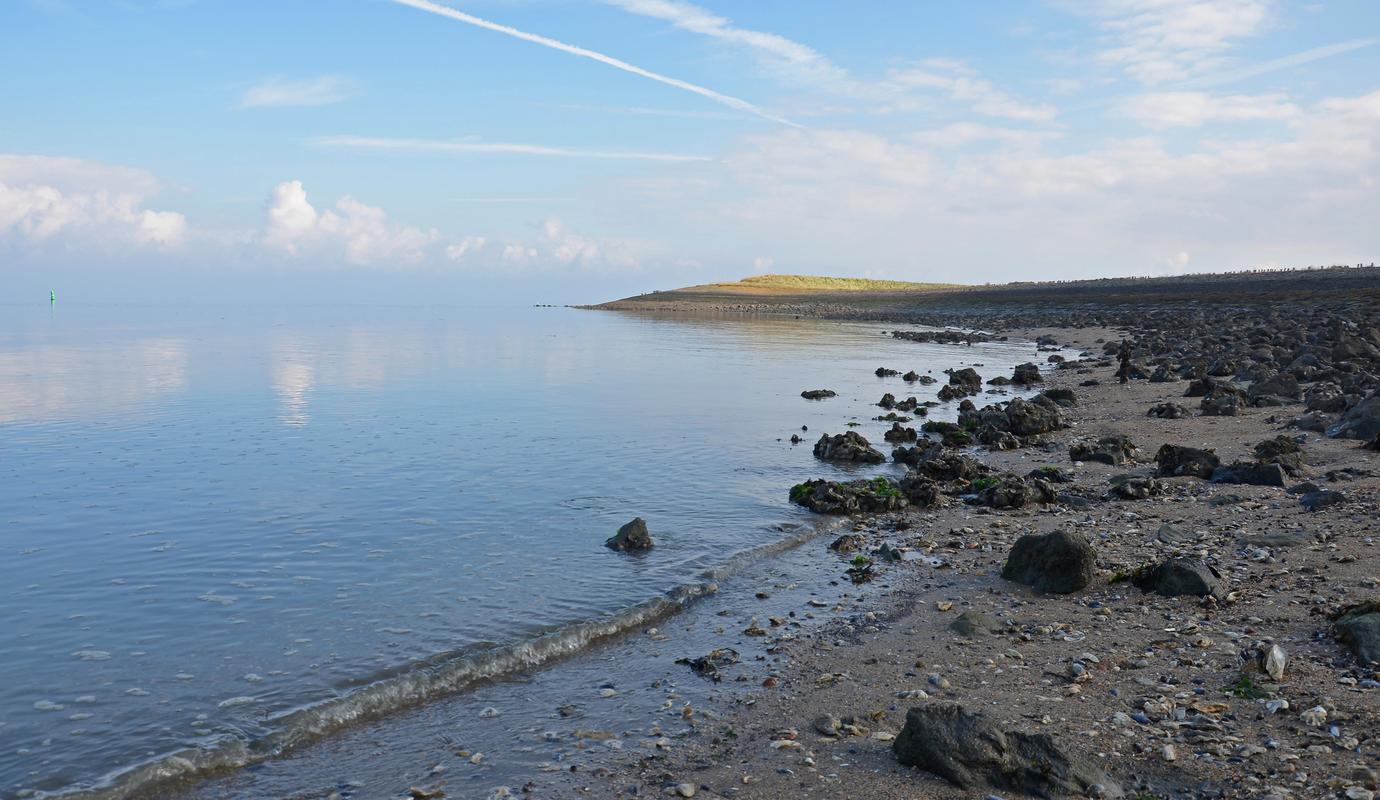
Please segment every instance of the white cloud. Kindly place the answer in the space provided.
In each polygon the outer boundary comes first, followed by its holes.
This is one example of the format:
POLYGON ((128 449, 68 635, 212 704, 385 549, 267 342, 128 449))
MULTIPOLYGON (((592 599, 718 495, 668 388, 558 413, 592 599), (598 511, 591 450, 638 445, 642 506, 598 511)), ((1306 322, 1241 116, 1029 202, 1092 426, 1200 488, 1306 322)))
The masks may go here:
POLYGON ((1058 115, 1057 108, 1049 104, 1028 102, 1015 97, 1000 89, 993 83, 980 77, 977 72, 963 62, 950 59, 928 59, 910 67, 894 69, 888 75, 888 85, 908 90, 937 90, 951 100, 966 105, 981 115, 1033 122, 1049 121, 1058 115))
POLYGON ((1111 39, 1110 45, 1097 54, 1098 61, 1118 68, 1137 81, 1152 86, 1185 80, 1222 67, 1229 52, 1242 40, 1262 33, 1269 27, 1275 12, 1276 0, 1099 0, 1094 4, 1074 6, 1081 9, 1090 9, 1111 39))
POLYGON ((294 180, 281 183, 274 188, 267 211, 267 219, 262 241, 268 246, 294 256, 308 254, 329 258, 342 254, 347 262, 358 265, 375 264, 385 265, 416 264, 426 259, 428 248, 440 239, 438 231, 391 223, 383 209, 366 205, 347 195, 336 202, 336 208, 319 213, 309 201, 301 181, 294 180))
POLYGON ((421 152, 442 153, 520 155, 607 160, 635 160, 669 162, 692 162, 713 160, 709 156, 686 154, 609 150, 598 150, 500 142, 486 142, 475 139, 447 139, 389 138, 350 136, 328 136, 310 140, 314 146, 398 152, 421 152))
POLYGON ((480 236, 468 236, 460 241, 446 246, 446 256, 449 261, 462 262, 484 250, 488 242, 486 237, 480 236))
POLYGON ((169 247, 182 243, 186 232, 186 219, 178 212, 144 209, 144 202, 161 189, 159 181, 146 171, 75 159, 42 156, 0 155, 0 242, 13 242, 28 248, 54 246, 80 249, 120 243, 169 247))
POLYGON ((1202 92, 1183 91, 1145 94, 1127 99, 1118 105, 1118 113, 1151 128, 1198 127, 1211 122, 1278 121, 1296 119, 1302 111, 1282 94, 1217 96, 1202 92))
POLYGON ((279 77, 271 78, 244 91, 240 101, 240 108, 283 107, 305 107, 335 104, 349 99, 355 95, 355 89, 352 83, 343 77, 335 75, 326 75, 313 78, 295 80, 279 77))

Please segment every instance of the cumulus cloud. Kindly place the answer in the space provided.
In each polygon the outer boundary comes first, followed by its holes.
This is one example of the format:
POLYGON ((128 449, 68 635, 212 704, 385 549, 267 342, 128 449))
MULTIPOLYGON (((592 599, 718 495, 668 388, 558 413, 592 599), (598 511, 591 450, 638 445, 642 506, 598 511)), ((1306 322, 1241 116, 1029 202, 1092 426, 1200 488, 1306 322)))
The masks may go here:
POLYGON ((1119 113, 1151 128, 1198 127, 1212 122, 1275 121, 1296 119, 1302 111, 1282 94, 1218 96, 1202 92, 1181 91, 1145 94, 1123 101, 1118 108, 1119 113))
POLYGON ((338 200, 334 208, 319 213, 310 202, 301 181, 292 180, 277 184, 270 197, 262 241, 268 246, 294 256, 310 252, 317 255, 341 254, 350 264, 416 264, 427 258, 427 249, 441 238, 439 232, 391 222, 383 209, 366 205, 347 195, 338 200))
POLYGON ((240 99, 240 108, 287 107, 305 107, 335 104, 349 99, 356 94, 352 82, 338 75, 325 75, 317 77, 304 79, 271 78, 245 90, 240 99))
POLYGON ((159 181, 146 171, 77 159, 26 155, 0 155, 0 243, 9 242, 26 247, 62 247, 78 249, 113 243, 166 247, 179 245, 186 235, 186 221, 181 213, 144 208, 145 201, 161 189, 159 181))

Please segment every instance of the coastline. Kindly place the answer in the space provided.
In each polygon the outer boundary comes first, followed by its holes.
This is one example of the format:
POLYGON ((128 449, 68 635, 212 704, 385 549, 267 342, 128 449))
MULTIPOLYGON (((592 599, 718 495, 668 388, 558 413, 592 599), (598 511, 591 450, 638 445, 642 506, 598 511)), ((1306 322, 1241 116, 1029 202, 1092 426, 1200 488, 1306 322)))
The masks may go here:
MULTIPOLYGON (((778 643, 779 661, 734 677, 753 688, 716 706, 707 724, 665 750, 613 759, 596 780, 571 776, 553 796, 907 797, 975 797, 993 789, 957 788, 933 774, 899 765, 891 746, 917 691, 990 714, 1011 729, 1052 735, 1068 751, 1107 765, 1126 797, 1371 797, 1380 757, 1380 673, 1359 663, 1333 635, 1329 617, 1348 605, 1380 595, 1376 456, 1357 441, 1304 433, 1307 470, 1289 486, 1310 478, 1347 496, 1343 505, 1310 513, 1286 487, 1216 484, 1192 477, 1164 478, 1165 495, 1142 501, 1104 501, 1084 510, 1053 506, 1000 511, 964 505, 853 517, 867 553, 886 543, 942 560, 943 567, 910 560, 882 566, 876 590, 852 599, 824 628, 778 643), (1009 547, 1019 534, 1081 528, 1097 549, 1097 573, 1090 587, 1070 595, 1044 595, 998 577, 1009 547), (1149 594, 1118 579, 1134 569, 1175 554, 1200 558, 1220 569, 1228 588, 1221 601, 1149 594), (1254 655, 1276 644, 1289 656, 1283 681, 1255 675, 1254 655), (965 636, 948 627, 966 610, 1000 621, 1000 633, 965 636), (859 721, 856 736, 823 736, 814 723, 820 717, 859 721), (1241 691, 1243 676, 1260 690, 1241 691)), ((1049 435, 1039 450, 983 451, 978 457, 995 469, 1022 474, 1037 464, 1071 467, 1068 445, 1123 434, 1140 447, 1136 459, 1124 465, 1078 464, 1076 483, 1106 488, 1108 478, 1119 473, 1155 474, 1154 452, 1167 443, 1215 449, 1224 461, 1248 458, 1253 444, 1296 431, 1281 425, 1303 407, 1242 408, 1237 416, 1146 417, 1157 403, 1184 403, 1185 381, 1116 383, 1111 364, 1101 365, 1046 373, 1047 386, 1074 389, 1079 405, 1067 411, 1071 427, 1049 435)), ((1135 331, 1053 325, 1002 329, 1016 339, 1055 335, 1059 342, 1092 349, 1135 331)), ((834 563, 840 582, 848 560, 813 542, 820 558, 834 563)), ((728 632, 723 645, 736 646, 745 634, 728 632)))

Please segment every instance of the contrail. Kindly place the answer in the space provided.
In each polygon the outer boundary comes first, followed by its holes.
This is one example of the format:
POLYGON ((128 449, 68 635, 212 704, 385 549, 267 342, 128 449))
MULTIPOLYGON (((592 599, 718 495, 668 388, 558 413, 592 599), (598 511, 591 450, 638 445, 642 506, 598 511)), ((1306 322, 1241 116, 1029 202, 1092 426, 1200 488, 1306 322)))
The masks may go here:
POLYGON ((1329 45, 1322 46, 1298 53, 1215 75, 1188 81, 1183 86, 1187 88, 1214 87, 1252 78, 1375 45, 1380 42, 1377 38, 1344 41, 1329 45))
POLYGON ((445 140, 406 138, 380 138, 343 135, 320 137, 309 141, 313 145, 323 147, 337 147, 397 151, 439 152, 526 155, 594 159, 659 161, 664 162, 704 162, 713 160, 710 156, 669 153, 595 150, 501 142, 488 142, 465 140, 445 140))
POLYGON ((393 2, 408 6, 547 47, 599 62, 636 75, 700 95, 723 105, 782 124, 799 128, 803 126, 772 114, 747 101, 681 80, 650 71, 611 56, 493 22, 426 0, 393 0, 393 2))

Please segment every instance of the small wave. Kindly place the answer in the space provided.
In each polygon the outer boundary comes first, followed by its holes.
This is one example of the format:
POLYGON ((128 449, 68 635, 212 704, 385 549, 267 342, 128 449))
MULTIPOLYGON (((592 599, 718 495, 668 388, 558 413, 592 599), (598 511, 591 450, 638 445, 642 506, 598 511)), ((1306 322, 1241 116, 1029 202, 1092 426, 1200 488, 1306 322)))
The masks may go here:
MULTIPOLYGON (((94 786, 34 795, 69 800, 128 800, 287 755, 294 750, 345 729, 460 692, 474 683, 541 666, 570 656, 617 635, 649 625, 686 608, 697 599, 716 593, 720 583, 756 562, 787 551, 840 526, 844 519, 828 519, 809 523, 776 525, 775 529, 784 535, 771 542, 734 554, 727 561, 658 596, 600 618, 571 624, 519 643, 442 653, 394 670, 340 696, 274 715, 266 721, 272 731, 256 739, 225 735, 110 774, 94 786)), ((256 702, 248 696, 224 700, 222 707, 256 702)))

